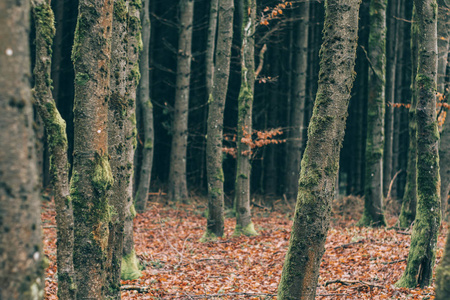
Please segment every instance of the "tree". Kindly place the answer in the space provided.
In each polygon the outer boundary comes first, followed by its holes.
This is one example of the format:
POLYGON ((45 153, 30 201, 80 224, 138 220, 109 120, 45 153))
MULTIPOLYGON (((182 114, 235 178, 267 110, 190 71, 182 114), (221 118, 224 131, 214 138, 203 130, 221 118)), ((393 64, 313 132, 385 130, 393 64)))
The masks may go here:
POLYGON ((187 201, 188 197, 186 178, 186 159, 188 128, 188 117, 191 63, 192 28, 194 9, 194 0, 180 0, 179 11, 180 9, 180 32, 178 41, 177 64, 176 90, 175 101, 175 109, 173 117, 172 132, 172 143, 170 159, 169 182, 169 189, 168 193, 169 199, 177 201, 187 201))
POLYGON ((55 34, 54 17, 51 7, 43 0, 36 0, 32 2, 33 4, 33 10, 36 32, 36 60, 34 72, 35 80, 34 97, 37 110, 44 123, 48 139, 48 144, 50 155, 51 166, 50 170, 54 194, 56 210, 57 232, 58 297, 61 299, 75 299, 76 295, 76 290, 73 263, 73 245, 74 241, 73 230, 73 209, 69 189, 69 179, 68 144, 66 129, 66 124, 56 107, 56 104, 52 96, 52 83, 49 79, 51 74, 51 58, 53 39, 55 34))
MULTIPOLYGON (((233 34, 233 19, 234 5, 233 0, 220 0, 218 6, 218 19, 217 44, 215 48, 215 60, 211 90, 209 97, 209 102, 207 132, 206 158, 207 162, 208 196, 208 215, 207 228, 204 237, 205 240, 212 238, 223 236, 224 228, 224 191, 223 187, 224 177, 222 162, 223 155, 222 150, 224 109, 228 86, 228 82, 230 69, 231 49, 233 34)), ((211 11, 211 17, 215 16, 211 11)))
POLYGON ((74 251, 73 258, 78 290, 77 298, 89 298, 104 299, 108 248, 109 224, 112 211, 108 199, 108 192, 114 182, 108 156, 108 136, 107 131, 110 76, 111 35, 113 12, 113 1, 97 1, 79 0, 79 11, 72 55, 75 73, 74 134, 75 134, 73 168, 70 190, 74 211, 74 251))
POLYGON ((419 284, 422 288, 431 284, 433 266, 435 262, 435 249, 437 241, 437 235, 440 224, 440 187, 438 147, 439 135, 436 117, 436 100, 437 52, 437 5, 435 0, 415 0, 417 29, 418 57, 418 66, 416 78, 416 92, 417 102, 416 114, 417 128, 417 168, 416 172, 417 188, 417 212, 411 239, 411 244, 406 269, 401 278, 397 283, 397 286, 413 288, 419 284))
POLYGON ((143 46, 142 54, 140 58, 140 64, 139 68, 141 73, 141 77, 138 89, 137 98, 137 110, 138 124, 141 120, 143 129, 144 143, 142 151, 142 159, 139 174, 139 182, 136 191, 135 201, 136 211, 140 213, 145 212, 150 186, 151 174, 153 163, 154 135, 153 114, 153 106, 150 97, 150 82, 149 59, 151 25, 150 21, 149 0, 143 0, 142 3, 143 8, 141 13, 142 27, 141 31, 143 46))
POLYGON ((256 0, 239 0, 240 15, 242 19, 241 38, 241 83, 238 101, 237 145, 237 160, 235 190, 235 197, 236 225, 234 235, 238 236, 242 234, 251 236, 257 234, 251 221, 250 200, 250 174, 251 166, 250 161, 251 149, 249 143, 244 140, 251 138, 252 132, 252 112, 254 93, 255 72, 254 53, 254 39, 256 16, 256 0))
POLYGON ((383 210, 383 163, 384 129, 385 91, 386 43, 386 1, 382 0, 372 0, 370 4, 370 21, 369 44, 369 52, 368 56, 370 61, 368 106, 367 128, 365 182, 365 202, 363 215, 358 223, 361 226, 385 226, 385 222, 383 210))
POLYGON ((0 55, 0 118, 0 139, 3 145, 0 154, 0 292, 0 299, 42 299, 44 294, 44 270, 45 266, 42 245, 40 213, 40 200, 37 190, 37 181, 35 147, 35 138, 32 127, 33 123, 32 114, 31 89, 29 78, 31 67, 29 46, 30 18, 30 1, 13 1, 7 0, 0 3, 0 40, 3 46, 0 55))
POLYGON ((448 235, 443 257, 441 262, 439 266, 436 271, 436 300, 445 300, 450 298, 450 230, 448 235))
POLYGON ((317 94, 312 117, 308 130, 308 142, 302 159, 297 202, 289 245, 278 290, 278 299, 314 299, 318 280, 320 263, 325 250, 324 246, 329 225, 329 217, 339 165, 339 157, 343 139, 349 99, 354 77, 354 70, 358 22, 359 0, 326 0, 325 5, 325 19, 319 78, 317 94))

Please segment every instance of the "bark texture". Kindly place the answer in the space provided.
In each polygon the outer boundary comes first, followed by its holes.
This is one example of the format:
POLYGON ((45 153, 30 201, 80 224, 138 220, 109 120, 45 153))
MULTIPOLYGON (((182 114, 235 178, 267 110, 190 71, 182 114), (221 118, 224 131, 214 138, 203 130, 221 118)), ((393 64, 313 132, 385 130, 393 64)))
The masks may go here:
POLYGON ((224 187, 223 189, 224 175, 222 165, 222 160, 223 156, 222 149, 224 111, 227 92, 230 69, 231 49, 233 33, 233 19, 234 5, 233 0, 221 0, 218 9, 218 25, 217 40, 213 78, 209 99, 206 153, 208 188, 208 213, 207 228, 203 239, 208 239, 218 237, 222 237, 224 232, 224 187))
POLYGON ((416 177, 417 183, 417 213, 413 229, 409 254, 406 269, 401 278, 397 283, 397 286, 412 288, 419 284, 422 288, 431 284, 433 266, 435 262, 435 250, 440 222, 440 187, 438 147, 439 135, 436 118, 436 99, 437 55, 437 5, 435 0, 414 0, 415 4, 418 28, 417 34, 419 54, 416 81, 417 107, 416 111, 417 129, 417 173, 416 177))
POLYGON ((178 41, 176 90, 175 99, 175 109, 173 117, 172 130, 172 143, 170 159, 169 182, 168 198, 174 201, 181 201, 186 202, 188 199, 188 195, 186 177, 186 161, 188 128, 188 119, 189 97, 190 86, 192 33, 194 6, 194 0, 180 0, 179 11, 180 9, 180 32, 178 41))
POLYGON ((436 271, 436 300, 445 300, 450 299, 450 231, 449 231, 443 257, 439 266, 436 271))
POLYGON ((235 189, 235 197, 236 225, 234 235, 238 236, 242 234, 250 236, 257 234, 251 221, 250 198, 250 184, 251 162, 250 164, 251 151, 250 144, 244 140, 251 139, 252 131, 252 113, 254 93, 255 72, 254 51, 254 39, 256 16, 256 0, 240 0, 240 6, 242 19, 241 38, 241 83, 238 101, 237 145, 237 161, 235 189))
POLYGON ((294 50, 293 55, 294 66, 292 79, 293 91, 292 101, 290 113, 290 131, 287 156, 288 157, 286 185, 287 189, 286 194, 289 199, 295 199, 298 191, 298 182, 300 171, 300 164, 303 147, 304 125, 305 107, 307 82, 308 50, 309 12, 310 8, 309 1, 305 1, 300 3, 296 13, 297 21, 294 25, 295 32, 293 46, 294 50))
POLYGON ((143 0, 142 3, 141 17, 142 21, 142 29, 141 31, 143 46, 139 64, 139 68, 141 73, 141 77, 137 94, 137 108, 140 113, 140 119, 143 125, 144 145, 142 151, 142 159, 140 171, 139 182, 136 191, 135 201, 136 211, 140 213, 145 212, 150 188, 151 174, 153 163, 154 137, 153 108, 150 96, 150 81, 149 58, 151 26, 150 19, 149 0, 143 0))
POLYGON ((108 157, 108 136, 107 132, 108 116, 108 105, 110 93, 110 74, 111 34, 113 11, 113 0, 79 0, 79 11, 72 55, 75 72, 74 129, 75 138, 74 143, 74 161, 70 190, 74 211, 74 265, 78 289, 76 298, 85 299, 104 299, 106 278, 109 230, 110 217, 113 212, 108 200, 108 192, 114 182, 108 157))
POLYGON ((205 58, 206 70, 206 89, 208 98, 210 94, 211 96, 214 79, 215 60, 216 38, 218 22, 218 16, 219 0, 210 0, 210 4, 209 23, 207 35, 207 41, 205 58))
POLYGON ((34 96, 36 108, 44 124, 48 140, 48 144, 51 164, 50 173, 52 180, 56 211, 57 231, 57 257, 58 279, 58 297, 61 299, 76 299, 76 289, 73 264, 73 245, 74 241, 73 230, 73 209, 69 189, 69 165, 67 152, 68 148, 68 144, 66 130, 66 124, 56 107, 56 104, 52 96, 51 65, 51 57, 54 34, 55 34, 54 17, 51 7, 43 0, 33 0, 33 10, 36 32, 36 60, 34 72, 35 80, 34 96))
POLYGON ((30 17, 30 1, 0 1, 0 109, 0 140, 3 145, 0 154, 0 299, 43 299, 44 293, 44 271, 45 267, 42 246, 42 240, 40 214, 40 201, 37 189, 37 179, 35 149, 35 138, 32 127, 33 123, 30 78, 31 68, 29 47, 30 17))
POLYGON ((320 263, 325 250, 324 246, 329 226, 329 218, 339 164, 340 151, 342 144, 349 100, 354 77, 354 69, 357 37, 359 0, 327 0, 325 4, 325 20, 318 87, 312 118, 308 130, 308 140, 305 152, 302 160, 298 194, 292 231, 288 249, 278 290, 278 299, 315 299, 320 263))
POLYGON ((367 128, 366 150, 365 155, 366 159, 365 176, 365 202, 363 215, 358 223, 361 226, 385 226, 385 221, 383 211, 383 164, 384 130, 385 93, 386 41, 386 0, 372 0, 370 4, 369 56, 370 64, 367 128))

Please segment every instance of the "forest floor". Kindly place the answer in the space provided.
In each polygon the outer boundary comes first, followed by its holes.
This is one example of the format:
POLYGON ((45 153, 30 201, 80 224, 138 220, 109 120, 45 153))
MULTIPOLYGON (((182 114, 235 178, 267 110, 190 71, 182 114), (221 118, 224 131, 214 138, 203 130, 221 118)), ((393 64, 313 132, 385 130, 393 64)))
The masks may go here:
MULTIPOLYGON (((161 201, 149 202, 147 212, 136 217, 135 222, 135 233, 136 251, 143 267, 142 276, 139 280, 121 282, 123 286, 122 299, 275 299, 284 259, 288 246, 291 227, 293 208, 281 200, 276 201, 272 210, 253 206, 253 220, 259 236, 233 238, 234 218, 227 218, 225 236, 216 242, 204 243, 199 242, 205 230, 206 220, 202 215, 206 200, 196 199, 192 205, 163 205, 161 201)), ((326 248, 321 267, 316 299, 434 299, 434 285, 424 289, 407 289, 394 287, 394 283, 399 279, 405 268, 410 242, 410 230, 360 228, 353 226, 362 212, 357 209, 363 207, 362 200, 354 197, 348 197, 334 202, 331 228, 328 234, 326 248)), ((56 299, 57 284, 55 263, 56 257, 56 233, 54 203, 50 201, 43 205, 44 250, 50 264, 46 271, 46 299, 56 299)), ((439 235, 437 251, 437 265, 442 257, 446 231, 444 224, 439 235)), ((388 215, 389 226, 394 226, 396 219, 393 215, 388 215)))

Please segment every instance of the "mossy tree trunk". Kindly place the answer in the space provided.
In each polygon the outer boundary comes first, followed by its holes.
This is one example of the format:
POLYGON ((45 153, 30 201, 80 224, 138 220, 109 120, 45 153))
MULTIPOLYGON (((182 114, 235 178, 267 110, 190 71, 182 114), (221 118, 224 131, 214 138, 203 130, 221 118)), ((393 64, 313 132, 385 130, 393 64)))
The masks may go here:
POLYGON ((437 5, 435 0, 415 0, 417 29, 418 47, 419 51, 415 93, 417 97, 416 119, 417 123, 417 173, 416 177, 417 183, 417 212, 411 239, 411 244, 406 269, 401 278, 397 283, 397 286, 412 288, 419 284, 422 288, 431 284, 433 266, 435 262, 435 250, 440 222, 440 188, 438 145, 439 135, 436 117, 436 87, 437 65, 437 5))
POLYGON ((135 251, 133 224, 133 220, 136 215, 133 198, 133 185, 132 180, 134 155, 137 142, 137 138, 136 134, 137 130, 136 126, 135 105, 137 92, 137 88, 140 79, 139 62, 139 57, 142 50, 141 27, 140 10, 142 7, 141 1, 137 0, 128 1, 129 18, 128 19, 128 46, 127 50, 128 54, 128 66, 126 86, 128 105, 128 110, 125 125, 125 134, 126 152, 124 153, 127 161, 126 168, 129 172, 127 179, 126 198, 123 199, 125 206, 124 241, 123 244, 121 279, 125 280, 133 280, 139 278, 141 275, 139 263, 135 251))
POLYGON ((210 5, 209 22, 207 34, 207 41, 205 58, 206 72, 206 90, 208 97, 208 99, 211 94, 214 80, 215 58, 216 38, 218 19, 218 14, 219 0, 210 0, 210 5))
POLYGON ((386 50, 386 0, 372 0, 370 4, 370 24, 368 57, 370 61, 369 80, 369 84, 366 149, 365 185, 364 196, 365 202, 363 215, 357 224, 360 226, 382 226, 386 225, 383 210, 383 164, 384 130, 385 96, 385 76, 386 58, 385 54, 386 50))
POLYGON ((141 18, 142 28, 141 32, 142 36, 143 48, 139 63, 140 65, 141 77, 137 94, 137 103, 136 107, 141 118, 137 119, 142 121, 144 145, 142 151, 142 159, 139 174, 139 182, 136 191, 135 201, 136 211, 140 213, 145 212, 150 188, 151 174, 153 163, 154 127, 153 120, 153 108, 150 96, 150 81, 149 58, 151 26, 150 19, 150 4, 149 0, 143 0, 142 3, 141 18))
POLYGON ((34 97, 37 110, 44 123, 47 134, 51 165, 50 171, 52 180, 56 210, 57 232, 57 258, 58 280, 58 297, 61 299, 76 299, 76 290, 73 263, 73 244, 74 240, 73 231, 73 209, 69 189, 69 179, 68 144, 66 130, 66 124, 56 107, 56 104, 52 96, 51 67, 51 51, 55 32, 53 12, 49 4, 42 0, 32 1, 36 32, 36 60, 34 72, 35 80, 34 97))
POLYGON ((7 0, 0 2, 0 40, 1 44, 0 63, 0 140, 3 146, 0 152, 0 266, 0 299, 43 299, 44 293, 44 259, 42 247, 41 211, 40 200, 37 189, 37 180, 35 146, 35 136, 33 130, 33 113, 31 97, 31 89, 29 77, 31 69, 29 45, 30 21, 30 2, 22 0, 16 1, 7 0))
POLYGON ((310 124, 308 128, 308 140, 305 152, 302 160, 297 201, 288 252, 286 256, 281 279, 278 289, 278 299, 315 299, 320 264, 325 250, 324 246, 330 222, 329 218, 339 164, 339 158, 343 140, 349 100, 354 77, 354 67, 357 41, 358 15, 360 0, 326 0, 325 5, 325 19, 317 95, 310 124))
MULTIPOLYGON (((402 205, 398 223, 401 228, 406 228, 410 226, 415 219, 416 215, 417 197, 416 163, 417 161, 417 139, 416 134, 417 130, 416 113, 417 98, 416 89, 416 80, 418 61, 418 22, 412 22, 411 29, 411 53, 412 75, 412 94, 409 111, 409 140, 406 183, 404 195, 402 201, 402 205)), ((416 20, 416 10, 414 5, 413 10, 413 20, 416 20)))
POLYGON ((436 271, 436 300, 446 300, 450 299, 450 230, 447 239, 443 257, 439 266, 436 271))
POLYGON ((73 171, 70 186, 71 197, 73 202, 74 214, 74 266, 78 288, 77 298, 83 299, 87 298, 104 299, 105 295, 109 229, 110 217, 113 210, 108 201, 108 192, 114 181, 111 170, 108 155, 108 104, 110 96, 110 75, 111 35, 113 11, 113 1, 107 0, 79 0, 79 11, 72 55, 75 72, 74 129, 75 138, 74 145, 73 171))
POLYGON ((241 40, 241 85, 238 100, 237 146, 237 160, 235 190, 235 199, 234 203, 236 212, 236 225, 234 235, 238 236, 242 234, 251 236, 257 234, 251 221, 250 198, 250 181, 251 165, 250 161, 251 153, 251 149, 249 143, 244 141, 252 137, 252 110, 254 94, 255 71, 254 52, 254 40, 256 16, 256 0, 239 0, 240 17, 242 17, 241 40))
POLYGON ((308 51, 309 13, 310 7, 309 0, 298 4, 299 7, 295 10, 297 19, 294 25, 293 57, 294 65, 292 72, 292 86, 293 92, 290 114, 290 129, 287 154, 288 158, 286 184, 287 189, 286 194, 289 199, 295 199, 298 191, 298 182, 300 170, 300 164, 303 147, 305 104, 306 99, 308 56, 308 51))
MULTIPOLYGON (((209 99, 206 152, 208 191, 208 215, 207 226, 204 238, 206 240, 217 237, 222 237, 224 232, 224 191, 223 187, 224 177, 222 162, 223 155, 222 151, 223 131, 223 124, 225 103, 228 87, 228 82, 230 70, 231 48, 233 33, 233 19, 234 5, 233 0, 220 0, 218 6, 217 43, 215 49, 215 60, 214 69, 212 73, 213 77, 209 99)), ((215 16, 211 11, 211 17, 215 16)))
POLYGON ((175 98, 175 109, 173 117, 172 130, 172 142, 170 160, 168 196, 170 200, 187 202, 188 196, 186 177, 186 164, 188 125, 189 93, 190 89, 191 57, 192 33, 194 6, 194 0, 180 0, 179 4, 180 18, 180 30, 178 42, 177 63, 176 89, 175 98))

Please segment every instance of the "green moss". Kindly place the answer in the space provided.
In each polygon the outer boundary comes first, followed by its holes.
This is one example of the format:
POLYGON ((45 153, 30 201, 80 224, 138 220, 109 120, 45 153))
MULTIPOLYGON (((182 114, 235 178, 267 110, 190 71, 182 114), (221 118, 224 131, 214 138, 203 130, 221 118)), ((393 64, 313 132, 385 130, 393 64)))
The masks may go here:
POLYGON ((131 253, 122 257, 121 274, 121 279, 124 280, 134 280, 139 278, 142 276, 139 265, 139 262, 137 258, 134 249, 131 253))
POLYGON ((145 100, 145 106, 146 104, 147 108, 152 109, 153 107, 151 100, 147 100, 146 102, 145 100))
POLYGON ((91 180, 94 187, 99 193, 104 193, 114 184, 114 180, 107 155, 96 155, 94 163, 94 167, 91 180))
POLYGON ((115 92, 111 94, 110 99, 109 107, 114 111, 116 116, 118 116, 122 121, 125 116, 126 116, 127 112, 128 102, 125 97, 116 92, 115 92))
POLYGON ((425 89, 429 91, 431 90, 434 91, 436 90, 436 82, 434 79, 422 74, 417 74, 416 78, 416 82, 418 89, 421 89, 423 86, 423 89, 425 89))
POLYGON ((308 131, 309 136, 320 136, 321 134, 325 134, 329 128, 329 124, 330 126, 333 122, 334 118, 333 116, 322 116, 318 114, 315 114, 312 119, 308 128, 309 133, 308 131))
POLYGON ((38 30, 40 37, 42 37, 44 42, 45 42, 48 53, 51 54, 52 50, 53 39, 55 34, 54 19, 54 15, 52 10, 49 4, 45 3, 44 4, 35 6, 33 10, 36 22, 38 25, 36 29, 38 30))
POLYGON ((248 179, 248 176, 245 174, 239 174, 238 178, 239 176, 239 178, 248 179))
POLYGON ((85 73, 79 72, 78 71, 75 77, 75 83, 80 86, 84 86, 89 80, 89 75, 85 73))
POLYGON ((217 241, 217 236, 212 232, 208 230, 207 230, 199 241, 202 243, 205 243, 217 241))
POLYGON ((233 237, 238 237, 242 235, 249 236, 257 236, 258 234, 256 231, 252 222, 250 222, 247 226, 243 227, 239 225, 237 225, 233 234, 233 237))
POLYGON ((224 175, 223 170, 222 168, 218 168, 216 171, 216 172, 213 177, 216 180, 220 180, 218 181, 224 182, 224 175))
POLYGON ((137 65, 136 63, 130 71, 129 75, 128 76, 128 80, 134 82, 134 84, 138 84, 141 76, 138 63, 137 65))
POLYGON ((131 0, 130 2, 130 6, 131 5, 137 8, 137 9, 141 9, 142 8, 142 4, 141 0, 131 0))
POLYGON ((116 21, 120 22, 124 22, 127 20, 128 14, 128 10, 126 4, 124 0, 116 0, 114 3, 114 16, 116 21))
POLYGON ((67 139, 66 130, 66 124, 59 113, 56 107, 54 102, 45 102, 45 107, 48 113, 49 117, 45 122, 46 129, 48 134, 48 141, 50 149, 54 149, 58 147, 66 148, 68 143, 67 139))
POLYGON ((71 58, 74 63, 79 59, 81 54, 80 55, 81 48, 85 38, 86 33, 90 30, 90 23, 86 17, 85 13, 81 13, 78 17, 76 27, 75 29, 74 40, 72 51, 71 58))
POLYGON ((253 93, 251 87, 247 84, 243 83, 241 86, 239 95, 238 100, 238 111, 239 115, 244 116, 245 116, 250 108, 250 105, 253 100, 253 93))
POLYGON ((211 188, 209 192, 210 192, 210 195, 214 198, 216 198, 220 196, 221 194, 222 196, 222 190, 219 188, 211 188))
POLYGON ((135 218, 137 214, 135 208, 136 207, 132 204, 130 207, 130 215, 133 219, 135 218))
POLYGON ((146 139, 144 145, 144 149, 153 149, 153 143, 152 139, 146 139))

